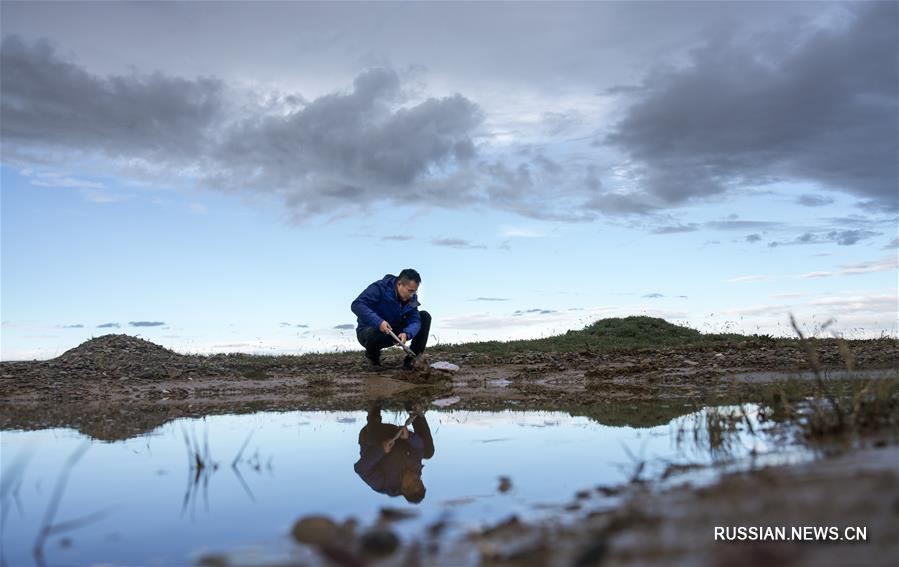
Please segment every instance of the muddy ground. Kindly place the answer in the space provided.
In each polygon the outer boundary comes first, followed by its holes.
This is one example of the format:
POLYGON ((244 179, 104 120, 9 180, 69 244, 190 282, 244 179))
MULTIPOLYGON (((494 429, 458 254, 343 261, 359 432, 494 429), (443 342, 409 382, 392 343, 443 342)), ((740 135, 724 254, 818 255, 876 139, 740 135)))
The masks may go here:
MULTIPOLYGON (((594 415, 604 424, 645 426, 661 424, 703 405, 742 397, 740 386, 788 376, 810 376, 808 356, 799 343, 753 340, 711 345, 557 353, 530 352, 498 356, 469 353, 426 353, 427 362, 445 360, 461 366, 458 372, 402 370, 400 349, 385 351, 382 369, 368 369, 359 353, 296 357, 267 357, 244 355, 191 356, 174 353, 147 341, 125 335, 107 335, 85 343, 50 361, 0 362, 0 394, 4 403, 0 429, 71 427, 98 439, 117 440, 147 432, 177 417, 267 410, 360 409, 377 399, 459 397, 456 409, 537 409, 570 411, 579 415, 594 415)), ((869 371, 895 378, 899 364, 899 340, 883 339, 851 342, 851 365, 857 376, 869 371)), ((820 341, 814 348, 823 374, 846 372, 845 354, 837 341, 820 341)))
MULTIPOLYGON (((0 363, 0 395, 3 401, 0 430, 71 427, 97 439, 118 440, 145 433, 175 418, 268 410, 361 409, 378 399, 388 403, 411 399, 426 404, 436 399, 458 398, 453 409, 538 409, 586 415, 608 425, 650 426, 662 424, 707 404, 746 401, 754 385, 806 373, 814 366, 824 376, 851 367, 853 376, 897 378, 899 342, 892 339, 853 341, 848 358, 845 342, 816 341, 812 358, 800 343, 757 339, 675 347, 493 355, 459 352, 429 353, 429 361, 444 360, 460 365, 458 373, 403 371, 398 348, 384 355, 384 367, 373 371, 365 366, 360 353, 297 357, 255 357, 246 355, 186 356, 126 335, 107 335, 86 343, 50 361, 0 363)), ((464 553, 447 546, 429 560, 453 564, 454 553, 477 554, 477 560, 487 564, 708 564, 887 565, 899 560, 899 458, 896 427, 880 432, 876 441, 862 440, 836 458, 802 465, 764 469, 727 477, 711 487, 658 489, 642 483, 611 489, 622 493, 621 505, 611 510, 589 512, 584 494, 574 498, 585 502, 564 509, 580 515, 575 523, 527 525, 512 521, 463 541, 464 553), (721 543, 713 540, 712 526, 778 526, 783 525, 869 526, 868 543, 721 543)), ((391 559, 429 564, 420 546, 408 544, 391 559)))

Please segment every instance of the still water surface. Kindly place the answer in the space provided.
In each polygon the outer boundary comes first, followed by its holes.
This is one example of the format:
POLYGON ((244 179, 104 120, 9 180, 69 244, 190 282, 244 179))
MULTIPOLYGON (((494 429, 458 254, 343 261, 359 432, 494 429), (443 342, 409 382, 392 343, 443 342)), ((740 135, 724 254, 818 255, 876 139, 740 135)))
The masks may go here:
MULTIPOLYGON (((291 557, 303 550, 290 539, 291 524, 304 515, 324 514, 340 522, 352 516, 362 527, 374 523, 382 507, 414 509, 418 517, 395 525, 401 537, 421 533, 429 523, 448 518, 459 529, 476 528, 516 514, 524 518, 555 513, 580 490, 627 482, 640 460, 648 461, 643 474, 656 476, 667 463, 708 463, 716 457, 692 439, 705 419, 702 412, 684 415, 666 424, 645 428, 606 426, 590 418, 558 412, 492 412, 432 410, 425 413, 434 448, 432 457, 421 460, 410 450, 409 459, 422 462, 421 479, 427 492, 418 504, 377 492, 355 469, 360 457, 360 432, 367 423, 367 411, 262 413, 175 420, 145 435, 125 441, 100 442, 68 429, 2 432, 3 510, 2 556, 6 565, 36 564, 34 547, 59 480, 69 475, 51 522, 56 525, 88 516, 87 521, 46 538, 41 551, 46 564, 184 564, 210 552, 245 554, 259 548, 267 555, 291 557), (198 473, 185 438, 213 463, 198 473), (64 463, 82 447, 83 456, 70 468, 64 463), (499 491, 500 476, 511 480, 511 489, 499 491)), ((771 452, 764 438, 739 430, 728 447, 728 458, 771 452)), ((398 410, 383 410, 382 422, 401 425, 408 414, 398 410)))

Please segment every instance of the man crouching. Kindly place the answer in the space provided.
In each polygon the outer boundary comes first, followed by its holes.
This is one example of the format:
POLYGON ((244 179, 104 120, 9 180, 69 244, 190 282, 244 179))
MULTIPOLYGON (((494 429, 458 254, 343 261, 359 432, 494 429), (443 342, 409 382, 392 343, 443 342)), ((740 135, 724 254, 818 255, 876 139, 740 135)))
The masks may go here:
MULTIPOLYGON (((386 275, 381 279, 370 284, 351 304, 351 311, 357 315, 357 339, 365 349, 365 358, 372 367, 380 367, 380 350, 396 344, 389 334, 392 330, 403 344, 411 340, 411 349, 417 356, 422 354, 426 347, 431 321, 430 313, 418 310, 419 304, 416 294, 422 279, 417 271, 411 268, 402 270, 398 276, 386 275)), ((406 356, 403 363, 404 368, 411 369, 413 361, 412 356, 406 356)))

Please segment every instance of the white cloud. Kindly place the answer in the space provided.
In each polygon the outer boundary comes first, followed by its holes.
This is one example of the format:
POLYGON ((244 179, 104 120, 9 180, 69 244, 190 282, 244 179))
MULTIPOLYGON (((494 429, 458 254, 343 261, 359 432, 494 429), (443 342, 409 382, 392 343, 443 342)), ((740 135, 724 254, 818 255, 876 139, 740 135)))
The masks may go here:
POLYGON ((517 238, 542 238, 546 236, 545 232, 537 228, 532 227, 514 226, 503 226, 500 233, 502 237, 517 238))
POLYGON ((131 195, 120 194, 98 189, 82 189, 80 192, 85 199, 93 203, 101 204, 125 201, 131 197, 131 195))
POLYGON ((106 185, 100 182, 86 180, 78 178, 67 173, 52 171, 37 171, 31 168, 27 168, 20 171, 21 175, 27 178, 32 186, 52 188, 100 189, 107 189, 106 185))
POLYGON ((824 297, 807 302, 809 306, 820 307, 825 307, 838 313, 849 312, 892 312, 895 316, 897 309, 897 296, 888 294, 879 294, 877 295, 846 295, 831 297, 824 297))
POLYGON ((899 260, 895 254, 878 261, 872 261, 842 266, 841 275, 854 275, 895 270, 899 267, 899 260))
MULTIPOLYGON (((827 336, 834 333, 851 338, 871 338, 880 336, 884 332, 895 334, 897 330, 897 296, 894 291, 872 290, 830 295, 811 296, 804 301, 780 304, 761 304, 722 310, 721 314, 727 317, 740 317, 740 331, 764 333, 783 336, 795 336, 788 319, 791 314, 808 335, 823 334, 827 336), (831 321, 826 329, 822 329, 822 324, 831 321)), ((794 296, 798 294, 781 294, 781 296, 794 296)))

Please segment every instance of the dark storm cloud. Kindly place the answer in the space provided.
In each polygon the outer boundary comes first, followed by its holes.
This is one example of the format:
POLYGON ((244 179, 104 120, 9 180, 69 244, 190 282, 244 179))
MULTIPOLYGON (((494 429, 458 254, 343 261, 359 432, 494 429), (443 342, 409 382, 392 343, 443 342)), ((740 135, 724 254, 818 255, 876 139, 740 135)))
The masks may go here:
POLYGON ((557 136, 565 133, 583 122, 583 118, 577 111, 570 111, 568 112, 544 112, 542 119, 542 128, 545 134, 549 136, 557 136))
POLYGON ((475 244, 467 240, 455 238, 442 238, 438 239, 431 239, 431 245, 460 249, 486 249, 486 245, 481 245, 475 244))
POLYGON ((883 166, 883 156, 894 150, 895 119, 895 56, 882 48, 895 35, 888 18, 868 11, 895 11, 895 6, 853 8, 859 14, 845 29, 803 34, 792 28, 750 39, 716 40, 686 56, 690 65, 652 72, 640 83, 647 61, 681 60, 683 49, 716 30, 771 30, 782 22, 810 22, 820 10, 800 3, 623 3, 521 4, 411 5, 401 11, 384 4, 229 3, 213 14, 199 3, 172 4, 163 11, 143 3, 66 4, 4 3, 5 32, 49 36, 60 42, 57 52, 45 42, 29 43, 12 34, 3 39, 3 156, 23 162, 55 159, 43 150, 57 148, 77 164, 81 153, 113 158, 120 173, 164 172, 172 180, 231 192, 270 194, 283 201, 290 219, 300 222, 315 214, 339 217, 381 203, 495 209, 540 220, 583 223, 608 215, 649 215, 696 197, 722 192, 744 181, 807 179, 861 195, 872 206, 883 206, 882 180, 895 181, 895 168, 883 166), (562 92, 614 95, 616 104, 632 104, 605 140, 627 155, 630 179, 615 187, 608 170, 555 146, 542 155, 538 139, 525 159, 493 139, 516 129, 538 138, 582 144, 608 131, 606 124, 591 125, 591 105, 557 96, 562 92), (363 60, 366 65, 416 65, 496 111, 487 121, 480 105, 462 94, 425 98, 420 74, 376 66, 348 81, 363 60), (274 93, 252 84, 311 84, 316 94, 274 93), (131 65, 165 69, 167 74, 114 73, 131 65), (138 46, 129 37, 162 28, 138 46), (226 79, 194 78, 198 69, 226 79), (83 64, 59 55, 72 50, 83 64), (506 114, 501 103, 522 104, 506 114))
POLYGON ((323 212, 329 203, 344 204, 348 201, 363 203, 386 199, 425 200, 427 195, 416 192, 415 182, 427 177, 434 170, 466 163, 476 154, 470 133, 484 118, 478 106, 459 94, 438 99, 431 98, 411 107, 395 108, 403 99, 398 73, 388 69, 373 69, 357 76, 351 93, 327 95, 314 100, 300 110, 284 115, 273 115, 245 120, 228 132, 226 141, 214 151, 215 162, 220 164, 220 171, 207 180, 212 186, 225 189, 279 190, 294 213, 301 217, 323 212))
POLYGON ((166 324, 164 322, 146 321, 132 321, 128 324, 133 327, 153 327, 162 326, 166 324))
MULTIPOLYGON (((359 61, 396 61, 398 65, 420 64, 439 71, 453 84, 488 80, 506 90, 529 90, 536 84, 562 89, 574 85, 594 93, 615 84, 635 84, 634 70, 642 68, 643 62, 656 60, 724 21, 735 21, 750 28, 769 29, 775 22, 823 11, 820 3, 788 2, 423 2, 398 5, 382 2, 219 2, 213 10, 209 2, 2 2, 4 32, 45 35, 78 52, 89 66, 102 69, 121 68, 137 63, 190 76, 197 68, 224 78, 251 74, 260 81, 276 81, 298 72, 321 77, 357 68, 359 61)), ((549 107, 540 112, 565 114, 568 109, 549 107)))
POLYGON ((579 168, 574 177, 560 165, 539 153, 532 155, 526 151, 527 160, 516 162, 499 160, 479 163, 472 171, 478 185, 483 187, 483 195, 479 202, 491 208, 503 210, 538 220, 569 222, 582 222, 594 220, 596 216, 594 212, 569 205, 568 199, 595 193, 592 183, 600 184, 591 168, 579 168), (576 177, 583 171, 583 178, 576 177))
POLYGON ((812 207, 822 206, 834 203, 834 199, 826 196, 813 194, 804 194, 797 198, 796 202, 801 205, 812 207))
POLYGON ((110 323, 106 323, 98 325, 97 328, 120 328, 120 324, 112 322, 110 323))
POLYGON ((16 36, 6 36, 2 43, 2 136, 4 153, 26 164, 49 149, 71 154, 97 154, 126 163, 136 159, 160 169, 177 165, 206 186, 221 190, 275 193, 281 197, 295 219, 349 207, 358 208, 376 201, 396 200, 462 206, 466 184, 449 180, 452 170, 462 168, 477 156, 471 133, 483 121, 483 112, 476 104, 459 94, 407 104, 408 97, 395 70, 374 68, 357 76, 350 92, 328 94, 310 101, 269 96, 265 93, 242 92, 246 99, 266 102, 233 104, 238 96, 217 79, 188 80, 157 74, 100 77, 61 57, 47 41, 28 43, 16 36))
POLYGON ((610 192, 595 196, 587 200, 584 205, 587 209, 611 215, 647 215, 657 211, 660 207, 649 202, 649 196, 639 193, 633 193, 627 194, 610 192))
POLYGON ((604 141, 626 152, 639 166, 636 179, 655 205, 673 206, 726 191, 735 186, 782 180, 814 181, 829 189, 847 192, 880 210, 897 210, 897 53, 897 4, 892 1, 849 5, 843 26, 812 31, 784 28, 780 31, 743 38, 727 33, 716 34, 706 45, 692 52, 688 66, 657 70, 644 79, 644 92, 604 141))
POLYGON ((99 151, 111 156, 151 158, 169 160, 182 156, 196 156, 206 142, 207 131, 220 117, 223 84, 213 79, 184 80, 160 74, 98 77, 59 56, 46 40, 29 44, 15 35, 4 37, 0 49, 0 76, 3 92, 0 114, 4 151, 11 147, 48 146, 61 149, 99 151))
POLYGON ((342 324, 334 326, 334 329, 344 330, 348 330, 356 328, 355 327, 355 325, 351 324, 342 324))

